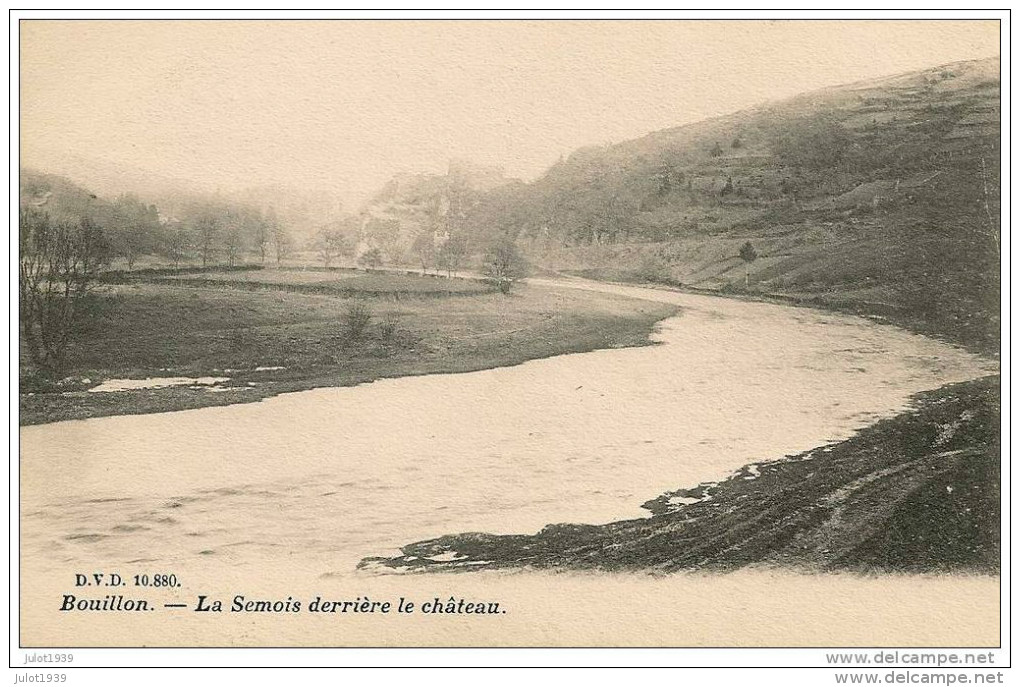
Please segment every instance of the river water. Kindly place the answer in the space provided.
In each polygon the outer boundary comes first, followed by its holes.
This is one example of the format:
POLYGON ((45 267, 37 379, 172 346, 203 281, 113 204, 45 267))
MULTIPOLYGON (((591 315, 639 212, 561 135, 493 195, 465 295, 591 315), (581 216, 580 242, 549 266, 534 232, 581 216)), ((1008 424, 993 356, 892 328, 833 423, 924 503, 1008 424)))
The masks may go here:
MULTIPOLYGON (((862 319, 799 308, 612 285, 533 280, 544 287, 595 289, 680 304, 682 313, 659 324, 654 346, 568 355, 479 372, 382 380, 358 387, 310 390, 256 403, 150 415, 101 418, 21 428, 22 640, 39 643, 256 644, 606 644, 819 643, 970 644, 997 641, 999 579, 903 577, 876 579, 755 571, 711 576, 558 575, 545 573, 385 576, 354 570, 362 556, 387 555, 410 541, 455 532, 529 533, 555 522, 598 523, 646 515, 639 504, 665 491, 725 477, 748 462, 777 458, 848 437, 857 429, 903 409, 911 394, 996 371, 994 365, 953 346, 862 319), (467 596, 502 601, 509 614, 495 618, 364 618, 336 620, 229 615, 217 622, 185 609, 137 616, 59 613, 61 594, 73 592, 73 574, 81 572, 176 573, 181 589, 142 592, 157 600, 193 603, 196 596, 261 598, 467 596), (791 617, 778 628, 754 630, 747 618, 775 618, 777 603, 791 617), (600 623, 605 595, 614 595, 615 630, 600 623), (798 630, 803 618, 825 612, 825 628, 798 630), (888 616, 878 628, 865 609, 888 616), (911 609, 889 615, 893 601, 911 609), (97 623, 113 633, 96 637, 97 623)), ((107 590, 77 591, 101 597, 107 590)))

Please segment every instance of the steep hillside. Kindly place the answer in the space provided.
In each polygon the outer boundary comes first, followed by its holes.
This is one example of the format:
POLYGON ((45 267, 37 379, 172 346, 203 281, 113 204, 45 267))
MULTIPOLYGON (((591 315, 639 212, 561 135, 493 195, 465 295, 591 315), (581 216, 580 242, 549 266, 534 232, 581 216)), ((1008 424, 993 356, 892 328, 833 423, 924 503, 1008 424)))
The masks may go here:
POLYGON ((887 317, 911 327, 990 352, 997 349, 999 333, 999 59, 951 64, 915 73, 828 89, 701 123, 663 131, 617 145, 579 150, 528 186, 492 194, 469 214, 468 223, 478 233, 501 231, 515 234, 537 264, 603 278, 655 281, 708 289, 770 294, 887 317), (747 264, 738 252, 750 241, 758 258, 747 264))
POLYGON ((19 174, 19 208, 46 212, 53 220, 76 222, 81 218, 93 214, 98 206, 105 204, 94 193, 62 176, 41 173, 22 168, 19 174))

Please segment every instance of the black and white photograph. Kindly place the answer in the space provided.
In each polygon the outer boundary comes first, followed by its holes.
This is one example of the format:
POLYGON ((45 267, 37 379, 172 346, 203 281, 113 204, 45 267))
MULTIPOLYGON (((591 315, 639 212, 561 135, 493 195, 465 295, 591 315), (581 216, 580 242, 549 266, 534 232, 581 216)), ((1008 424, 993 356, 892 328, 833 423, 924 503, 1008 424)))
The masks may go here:
POLYGON ((1002 456, 1003 280, 1009 276, 1002 238, 1007 21, 997 18, 756 19, 724 18, 212 18, 12 16, 12 213, 18 224, 16 309, 12 306, 13 535, 12 667, 60 673, 59 657, 91 649, 389 648, 760 648, 899 647, 899 659, 829 658, 829 669, 939 670, 908 664, 916 647, 957 647, 952 667, 994 673, 1008 663, 1003 607, 1004 504, 1009 503, 1002 456))

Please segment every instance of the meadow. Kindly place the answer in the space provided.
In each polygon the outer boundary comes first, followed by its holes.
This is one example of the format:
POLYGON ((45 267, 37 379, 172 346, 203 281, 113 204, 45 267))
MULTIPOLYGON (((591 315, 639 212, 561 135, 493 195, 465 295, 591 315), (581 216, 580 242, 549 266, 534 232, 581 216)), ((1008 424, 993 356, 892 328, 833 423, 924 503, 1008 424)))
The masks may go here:
POLYGON ((521 284, 507 297, 478 280, 354 270, 260 269, 230 270, 188 270, 176 275, 164 269, 110 274, 94 300, 92 316, 71 344, 65 376, 57 382, 33 375, 27 360, 22 360, 20 423, 29 424, 111 415, 150 413, 254 401, 278 394, 320 387, 354 385, 386 377, 481 370, 567 353, 647 344, 656 322, 676 312, 676 307, 609 295, 521 284))

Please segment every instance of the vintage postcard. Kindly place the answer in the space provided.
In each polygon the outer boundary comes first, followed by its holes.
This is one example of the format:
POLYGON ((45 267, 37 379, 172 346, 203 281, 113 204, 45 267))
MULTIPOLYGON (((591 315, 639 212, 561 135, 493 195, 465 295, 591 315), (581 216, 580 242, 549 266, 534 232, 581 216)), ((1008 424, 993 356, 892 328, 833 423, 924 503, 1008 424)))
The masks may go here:
POLYGON ((974 669, 1000 647, 1003 485, 1000 442, 1002 69, 999 20, 130 20, 24 20, 17 23, 19 173, 17 491, 17 648, 46 662, 44 649, 172 647, 962 647, 959 660, 974 669))

